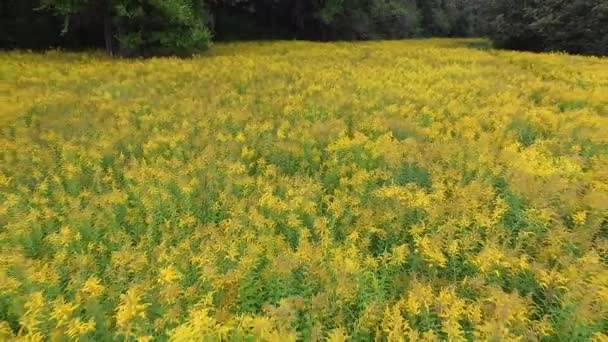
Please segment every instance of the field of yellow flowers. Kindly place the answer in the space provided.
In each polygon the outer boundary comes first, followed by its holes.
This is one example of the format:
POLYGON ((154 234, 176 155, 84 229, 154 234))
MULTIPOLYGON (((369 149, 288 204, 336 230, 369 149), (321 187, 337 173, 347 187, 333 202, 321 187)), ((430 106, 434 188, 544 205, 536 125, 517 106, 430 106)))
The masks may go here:
POLYGON ((357 43, 270 42, 218 44, 209 54, 187 59, 114 60, 95 53, 49 53, 6 52, 0 53, 0 340, 45 341, 244 341, 366 341, 441 340, 606 341, 608 328, 608 59, 551 54, 531 54, 470 48, 477 41, 425 40, 357 43))

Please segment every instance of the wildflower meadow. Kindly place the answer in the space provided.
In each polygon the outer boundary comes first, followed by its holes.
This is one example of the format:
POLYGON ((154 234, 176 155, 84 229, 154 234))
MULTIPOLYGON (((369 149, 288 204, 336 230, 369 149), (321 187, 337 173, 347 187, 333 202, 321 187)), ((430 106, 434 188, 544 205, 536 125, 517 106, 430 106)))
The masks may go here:
POLYGON ((483 41, 431 39, 406 41, 312 43, 283 41, 217 44, 212 50, 192 58, 112 59, 98 52, 0 52, 0 340, 22 341, 608 341, 608 58, 485 50, 483 41))

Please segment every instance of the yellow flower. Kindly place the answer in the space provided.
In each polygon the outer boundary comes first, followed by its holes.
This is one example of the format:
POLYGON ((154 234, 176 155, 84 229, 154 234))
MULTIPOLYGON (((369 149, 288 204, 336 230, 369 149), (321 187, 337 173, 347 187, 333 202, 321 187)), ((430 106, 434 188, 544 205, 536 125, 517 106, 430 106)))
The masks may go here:
POLYGON ((422 341, 431 342, 435 342, 439 341, 439 338, 433 330, 428 330, 422 334, 422 341))
POLYGON ((408 308, 408 312, 415 314, 420 314, 420 307, 425 311, 429 311, 435 299, 435 295, 432 289, 429 284, 424 284, 419 282, 415 280, 412 283, 407 295, 406 307, 408 308))
POLYGON ((592 341, 595 342, 607 342, 608 340, 608 335, 604 333, 598 332, 596 332, 592 337, 592 341))
POLYGON ((14 340, 15 337, 13 333, 12 329, 8 323, 9 322, 3 321, 1 322, 0 323, 0 340, 6 341, 13 340, 14 340))
POLYGON ((446 267, 448 261, 441 249, 441 247, 437 240, 433 241, 426 236, 417 242, 419 250, 425 259, 433 265, 436 265, 440 267, 446 267))
POLYGON ((24 306, 26 308, 27 312, 32 313, 41 311, 45 306, 46 302, 42 292, 38 291, 31 294, 28 299, 24 306))
POLYGON ((103 293, 105 288, 104 287, 101 283, 101 282, 96 276, 92 276, 84 283, 82 288, 81 291, 85 294, 91 298, 95 298, 101 296, 103 293))
POLYGON ((70 320, 73 313, 78 306, 78 305, 74 304, 66 303, 62 296, 53 302, 53 310, 50 317, 56 321, 56 326, 62 326, 70 320))
POLYGON ((442 322, 442 331, 446 334, 449 341, 466 341, 467 339, 465 338, 464 331, 458 320, 452 319, 447 319, 442 322))
POLYGON ((333 329, 328 333, 328 335, 326 339, 327 342, 346 342, 348 338, 348 336, 345 329, 341 327, 333 329))
POLYGON ((450 288, 446 289, 442 289, 439 293, 437 300, 441 307, 440 310, 439 315, 449 321, 458 322, 462 317, 465 313, 466 307, 464 300, 460 299, 456 294, 454 288, 450 288))
POLYGON ((38 291, 33 293, 29 296, 28 300, 24 305, 26 311, 20 319, 19 322, 21 326, 20 329, 20 333, 24 331, 31 334, 35 334, 39 333, 39 327, 42 311, 45 306, 45 300, 42 292, 38 291))
POLYGON ((585 224, 587 216, 587 212, 585 211, 580 211, 572 215, 572 219, 574 223, 578 226, 581 226, 585 224))
POLYGON ((406 309, 408 313, 414 314, 418 314, 422 311, 420 311, 421 304, 416 297, 412 295, 408 295, 407 297, 406 304, 406 309))
POLYGON ((402 341, 406 335, 410 330, 409 323, 403 317, 397 305, 392 307, 386 307, 384 314, 381 324, 381 328, 383 333, 389 341, 402 341))
POLYGON ((141 293, 140 295, 136 289, 130 289, 125 293, 120 296, 120 302, 117 308, 115 317, 117 326, 119 330, 126 334, 130 333, 132 329, 131 323, 138 318, 146 318, 145 309, 148 305, 140 303, 141 297, 141 293))
POLYGON ((90 332, 93 332, 95 329, 95 323, 92 319, 87 322, 82 322, 79 317, 71 320, 68 324, 67 329, 67 335, 73 339, 77 339, 85 335, 90 332))
POLYGON ((159 273, 160 278, 161 282, 165 283, 167 284, 176 282, 181 280, 182 276, 180 272, 176 270, 174 266, 170 265, 166 267, 161 269, 159 273))
POLYGON ((6 51, 0 52, 0 298, 8 304, 10 322, 0 322, 0 340, 139 340, 216 341, 232 339, 275 341, 365 338, 378 341, 461 340, 472 330, 472 339, 513 341, 554 336, 559 328, 537 314, 567 307, 595 340, 605 340, 604 322, 608 312, 608 272, 603 262, 608 256, 603 224, 608 208, 608 135, 608 61, 603 58, 471 49, 479 40, 430 39, 401 41, 343 43, 279 42, 218 44, 210 56, 129 60, 105 58, 102 54, 53 51, 42 54, 6 51), (549 298, 535 302, 520 290, 537 283, 549 298), (103 301, 119 295, 114 307, 103 301))
POLYGON ((404 244, 393 248, 392 251, 390 258, 390 263, 393 265, 400 266, 406 263, 406 260, 409 255, 409 248, 404 244))

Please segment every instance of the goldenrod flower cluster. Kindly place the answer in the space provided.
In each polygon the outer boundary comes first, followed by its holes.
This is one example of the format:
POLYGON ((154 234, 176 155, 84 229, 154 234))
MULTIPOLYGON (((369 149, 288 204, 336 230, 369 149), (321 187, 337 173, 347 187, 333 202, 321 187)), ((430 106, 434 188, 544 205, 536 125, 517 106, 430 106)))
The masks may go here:
POLYGON ((96 53, 49 53, 5 52, 0 54, 0 339, 24 341, 221 341, 319 341, 558 340, 562 341, 607 340, 608 322, 608 59, 473 49, 466 39, 353 43, 278 42, 218 44, 209 54, 189 59, 113 60, 96 53))

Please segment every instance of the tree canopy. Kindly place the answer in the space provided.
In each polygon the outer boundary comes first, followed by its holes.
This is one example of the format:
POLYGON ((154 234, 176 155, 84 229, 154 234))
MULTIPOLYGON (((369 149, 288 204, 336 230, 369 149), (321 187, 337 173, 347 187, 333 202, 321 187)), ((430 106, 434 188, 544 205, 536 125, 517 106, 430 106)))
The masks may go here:
POLYGON ((272 39, 348 40, 358 39, 395 39, 415 37, 454 37, 489 36, 498 47, 542 51, 565 51, 575 53, 608 54, 608 0, 170 0, 5 0, 0 6, 0 47, 43 48, 58 46, 72 48, 105 47, 110 53, 126 56, 139 56, 172 54, 187 55, 208 48, 213 40, 272 39))
POLYGON ((608 54, 608 1, 604 0, 490 0, 486 6, 486 14, 490 36, 499 48, 500 47, 538 51, 564 51, 583 54, 608 54))

